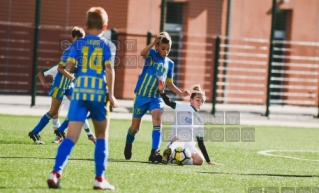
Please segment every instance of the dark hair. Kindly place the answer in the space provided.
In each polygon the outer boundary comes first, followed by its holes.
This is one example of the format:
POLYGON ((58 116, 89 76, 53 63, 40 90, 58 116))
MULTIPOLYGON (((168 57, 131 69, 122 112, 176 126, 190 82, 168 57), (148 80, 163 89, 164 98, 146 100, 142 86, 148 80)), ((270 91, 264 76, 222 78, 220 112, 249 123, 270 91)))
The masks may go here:
POLYGON ((162 38, 161 43, 165 44, 169 44, 170 42, 170 40, 166 38, 162 38))
POLYGON ((161 41, 161 43, 165 44, 169 44, 171 46, 172 43, 170 35, 166 32, 161 32, 158 34, 164 36, 161 41))
POLYGON ((101 7, 91 7, 87 12, 86 22, 87 22, 88 29, 96 29, 101 30, 105 24, 106 26, 108 22, 108 16, 105 10, 101 7))
POLYGON ((81 38, 85 36, 85 33, 83 29, 79 27, 74 27, 72 30, 72 38, 79 37, 77 38, 81 38))

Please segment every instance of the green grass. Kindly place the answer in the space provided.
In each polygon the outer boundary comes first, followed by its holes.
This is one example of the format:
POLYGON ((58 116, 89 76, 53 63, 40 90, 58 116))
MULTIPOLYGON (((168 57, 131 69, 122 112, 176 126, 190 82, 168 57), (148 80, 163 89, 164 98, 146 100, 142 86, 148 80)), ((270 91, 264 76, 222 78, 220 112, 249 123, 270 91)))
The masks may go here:
MULTIPOLYGON (((205 143, 212 161, 225 164, 221 167, 211 166, 206 163, 202 166, 182 166, 151 164, 147 162, 150 151, 151 141, 151 122, 144 121, 135 141, 133 149, 133 155, 130 161, 124 160, 123 151, 127 130, 131 120, 111 120, 111 124, 109 144, 109 160, 107 168, 107 176, 110 182, 116 186, 116 192, 140 192, 144 193, 155 192, 216 192, 235 193, 248 192, 248 187, 317 187, 319 183, 319 162, 306 161, 260 155, 256 152, 263 150, 298 150, 317 151, 319 146, 318 142, 319 130, 302 128, 257 126, 255 142, 233 142, 205 143)), ((0 115, 0 192, 53 192, 58 190, 48 190, 46 183, 46 179, 53 166, 57 145, 50 142, 54 137, 50 123, 43 131, 41 136, 46 145, 34 145, 27 135, 28 133, 38 121, 40 117, 0 115)), ((61 183, 63 189, 58 192, 92 192, 94 173, 94 166, 93 157, 94 145, 86 137, 85 132, 82 132, 80 140, 73 150, 69 161, 64 171, 61 183)), ((305 159, 319 159, 318 153, 300 152, 275 152, 271 154, 298 157, 305 159)), ((162 152, 166 145, 162 143, 162 152)))

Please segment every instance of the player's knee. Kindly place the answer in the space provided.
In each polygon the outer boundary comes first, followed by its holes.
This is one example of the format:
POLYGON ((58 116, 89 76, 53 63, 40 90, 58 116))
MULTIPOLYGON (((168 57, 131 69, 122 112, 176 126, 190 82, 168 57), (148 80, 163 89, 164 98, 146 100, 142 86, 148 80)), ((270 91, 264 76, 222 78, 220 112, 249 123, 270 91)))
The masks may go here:
POLYGON ((58 109, 52 108, 49 110, 49 114, 55 117, 58 115, 58 109))
POLYGON ((201 157, 196 154, 196 155, 193 156, 193 165, 202 165, 204 161, 201 157))
POLYGON ((130 131, 132 134, 136 134, 139 130, 141 128, 137 127, 132 127, 131 126, 130 131))

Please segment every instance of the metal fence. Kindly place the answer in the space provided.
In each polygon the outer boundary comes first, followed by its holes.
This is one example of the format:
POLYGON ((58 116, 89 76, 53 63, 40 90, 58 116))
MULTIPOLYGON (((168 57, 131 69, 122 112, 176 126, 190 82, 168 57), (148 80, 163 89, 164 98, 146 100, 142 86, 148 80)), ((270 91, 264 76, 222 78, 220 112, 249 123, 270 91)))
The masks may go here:
MULTIPOLYGON (((195 83, 200 83, 205 90, 208 97, 208 101, 213 103, 214 109, 216 103, 231 104, 245 104, 266 105, 268 109, 270 105, 293 105, 309 107, 318 107, 318 77, 319 70, 318 66, 319 26, 318 13, 319 0, 312 0, 307 4, 302 1, 248 0, 237 1, 231 0, 209 0, 187 1, 152 0, 148 1, 140 0, 135 3, 150 3, 145 12, 149 18, 145 23, 151 30, 153 25, 159 26, 169 32, 172 37, 173 43, 169 57, 175 62, 174 81, 179 88, 186 88, 195 83)), ((44 10, 50 10, 50 14, 42 12, 41 21, 37 27, 36 14, 39 0, 22 2, 12 0, 2 3, 0 10, 0 93, 21 94, 32 94, 35 65, 34 52, 35 44, 39 46, 37 59, 38 65, 37 71, 56 64, 62 52, 60 48, 61 41, 68 39, 69 32, 76 20, 84 14, 86 7, 79 6, 90 1, 82 0, 76 2, 59 0, 54 3, 43 1, 41 5, 44 10), (58 10, 57 14, 64 16, 54 18, 52 9, 58 10), (36 30, 40 30, 40 38, 36 41, 36 30), (23 6, 26 13, 19 12, 23 6), (65 9, 58 9, 61 5, 65 9), (80 9, 71 9, 73 6, 80 9)), ((123 59, 116 68, 119 77, 117 95, 127 97, 130 93, 140 72, 137 58, 135 70, 126 66, 123 59), (133 77, 134 81, 128 80, 128 76, 133 77), (125 94, 129 88, 129 93, 125 94)), ((148 30, 140 32, 136 26, 128 25, 127 31, 134 32, 118 31, 108 35, 112 40, 121 42, 125 39, 134 39, 138 41, 137 52, 132 54, 137 56, 139 52, 146 44, 150 42, 157 32, 148 30)), ((123 25, 128 23, 128 19, 118 18, 112 23, 112 27, 120 29, 123 25)), ((37 94, 47 94, 38 81, 36 87, 37 94)), ((127 53, 118 51, 118 58, 125 57, 127 53)), ((123 16, 121 10, 110 14, 123 16)), ((112 9, 123 9, 113 4, 112 9)), ((107 0, 100 6, 109 5, 107 0)), ((179 98, 171 93, 171 97, 179 98)))

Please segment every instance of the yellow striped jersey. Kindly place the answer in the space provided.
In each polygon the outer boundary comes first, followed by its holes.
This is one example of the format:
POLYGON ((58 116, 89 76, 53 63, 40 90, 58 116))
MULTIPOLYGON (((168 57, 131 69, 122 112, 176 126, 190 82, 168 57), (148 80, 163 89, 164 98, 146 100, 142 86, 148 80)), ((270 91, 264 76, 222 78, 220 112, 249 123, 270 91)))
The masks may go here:
POLYGON ((158 89, 157 90, 158 84, 158 79, 160 79, 167 82, 173 82, 174 62, 167 57, 163 58, 153 49, 151 49, 148 54, 148 55, 145 59, 144 67, 143 68, 142 73, 139 78, 136 85, 134 92, 138 95, 145 97, 157 98, 160 97, 158 89))
POLYGON ((77 64, 77 71, 75 77, 75 84, 73 93, 72 100, 99 101, 106 101, 107 85, 105 74, 105 65, 114 65, 115 51, 115 46, 109 41, 102 37, 90 35, 88 35, 85 37, 80 39, 73 43, 68 60, 68 62, 72 62, 73 64, 77 64))
MULTIPOLYGON (((60 73, 57 69, 59 67, 56 67, 56 74, 54 78, 53 79, 52 87, 58 87, 60 89, 65 89, 63 90, 69 89, 71 81, 71 80, 66 77, 60 73)), ((70 53, 70 47, 68 47, 63 53, 63 54, 60 60, 59 64, 65 65, 67 59, 70 53)))

